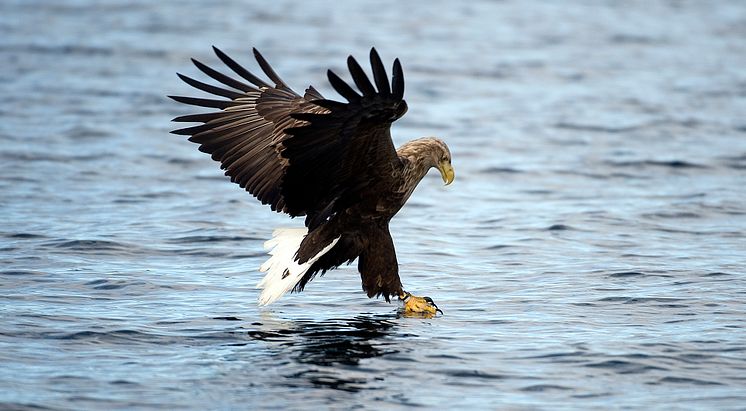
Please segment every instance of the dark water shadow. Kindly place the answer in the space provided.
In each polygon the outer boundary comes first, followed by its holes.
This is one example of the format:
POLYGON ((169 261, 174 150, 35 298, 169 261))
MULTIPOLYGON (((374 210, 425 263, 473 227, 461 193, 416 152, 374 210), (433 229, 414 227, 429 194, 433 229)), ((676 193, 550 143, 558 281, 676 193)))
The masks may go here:
MULTIPOLYGON (((289 326, 272 330, 248 330, 249 337, 256 340, 276 342, 287 348, 291 348, 297 355, 295 359, 298 363, 307 363, 325 366, 337 364, 357 365, 361 359, 381 356, 391 352, 381 347, 386 337, 392 334, 396 326, 395 315, 381 315, 377 316, 358 316, 351 319, 332 319, 320 321, 304 320, 297 320, 286 324, 289 326)), ((258 322, 254 325, 263 325, 258 322)))
POLYGON ((393 348, 397 341, 391 338, 397 331, 396 314, 389 315, 361 315, 350 319, 308 320, 282 321, 282 326, 278 327, 267 323, 254 323, 247 334, 251 339, 264 342, 269 344, 273 363, 282 364, 284 379, 275 382, 287 387, 321 387, 354 392, 369 388, 368 383, 375 379, 375 372, 360 365, 362 360, 399 353, 399 349, 393 348))

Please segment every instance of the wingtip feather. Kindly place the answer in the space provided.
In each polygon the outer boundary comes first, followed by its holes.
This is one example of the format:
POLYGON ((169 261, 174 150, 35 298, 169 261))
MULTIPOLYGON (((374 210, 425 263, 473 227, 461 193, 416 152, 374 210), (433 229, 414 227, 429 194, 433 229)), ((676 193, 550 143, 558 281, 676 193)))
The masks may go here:
POLYGON ((260 67, 267 77, 275 83, 275 87, 282 88, 287 88, 286 84, 279 76, 274 70, 269 63, 259 51, 254 47, 252 49, 255 58, 260 67))
POLYGON ((389 82, 387 76, 385 68, 379 55, 374 47, 370 50, 370 61, 375 83, 379 93, 386 96, 391 94, 391 90, 389 82))
POLYGON ((352 55, 350 55, 347 60, 348 69, 356 85, 361 92, 363 96, 371 96, 376 94, 376 91, 369 79, 360 65, 352 55))
POLYGON ((399 59, 397 57, 393 63, 392 86, 392 92, 394 96, 398 99, 403 99, 404 91, 404 80, 402 67, 399 59))
POLYGON ((333 88, 342 96, 346 99, 351 102, 359 101, 362 97, 348 84, 343 80, 335 73, 330 69, 327 72, 327 77, 333 88))
POLYGON ((263 87, 271 88, 271 86, 256 76, 248 70, 242 66, 230 57, 225 53, 216 47, 213 47, 213 49, 218 58, 227 66, 237 74, 251 83, 260 88, 263 87))

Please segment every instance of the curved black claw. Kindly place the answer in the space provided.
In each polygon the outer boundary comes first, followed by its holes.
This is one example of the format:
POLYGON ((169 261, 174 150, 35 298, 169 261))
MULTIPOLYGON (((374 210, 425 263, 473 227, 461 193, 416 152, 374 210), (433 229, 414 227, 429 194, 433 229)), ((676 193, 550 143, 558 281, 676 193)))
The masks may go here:
POLYGON ((403 312, 405 315, 418 316, 422 316, 428 318, 432 318, 439 312, 443 315, 443 311, 437 307, 432 298, 428 297, 418 297, 404 291, 399 297, 404 304, 403 308, 403 312))
POLYGON ((438 307, 434 302, 432 298, 426 296, 422 298, 435 308, 437 314, 437 312, 440 312, 442 314, 444 314, 442 310, 438 308, 438 307))

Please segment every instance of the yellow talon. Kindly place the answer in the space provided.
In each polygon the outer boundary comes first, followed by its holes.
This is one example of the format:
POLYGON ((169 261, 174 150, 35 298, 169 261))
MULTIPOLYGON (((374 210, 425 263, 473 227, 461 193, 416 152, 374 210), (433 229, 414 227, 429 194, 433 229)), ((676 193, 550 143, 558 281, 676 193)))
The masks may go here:
POLYGON ((437 306, 430 297, 422 297, 414 296, 407 292, 405 292, 398 297, 404 302, 402 313, 405 317, 415 317, 434 318, 437 312, 444 313, 437 306))

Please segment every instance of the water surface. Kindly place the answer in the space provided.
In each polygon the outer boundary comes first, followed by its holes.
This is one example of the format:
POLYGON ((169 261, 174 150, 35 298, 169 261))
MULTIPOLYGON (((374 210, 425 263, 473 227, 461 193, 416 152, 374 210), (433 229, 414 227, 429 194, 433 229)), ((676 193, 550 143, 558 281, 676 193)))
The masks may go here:
POLYGON ((403 7, 399 2, 221 2, 219 7, 201 2, 56 2, 25 0, 0 4, 0 214, 0 409, 137 409, 274 408, 386 409, 459 407, 481 409, 634 408, 742 409, 746 399, 746 119, 746 5, 738 2, 659 1, 655 2, 526 3, 521 1, 429 2, 403 7), (406 289, 433 297, 446 315, 430 320, 399 318, 396 305, 365 298, 354 265, 330 273, 268 308, 256 307, 258 267, 265 258, 262 244, 274 227, 300 225, 263 207, 221 175, 216 164, 181 137, 168 134, 171 118, 189 111, 164 95, 193 93, 173 73, 199 76, 189 57, 216 64, 212 43, 251 66, 250 47, 258 46, 288 83, 300 91, 310 83, 333 96, 323 76, 327 67, 342 70, 349 52, 363 59, 373 45, 387 62, 401 57, 407 82, 408 114, 394 125, 396 143, 428 134, 444 137, 453 151, 457 182, 444 188, 437 173, 428 176, 391 226, 406 289))

